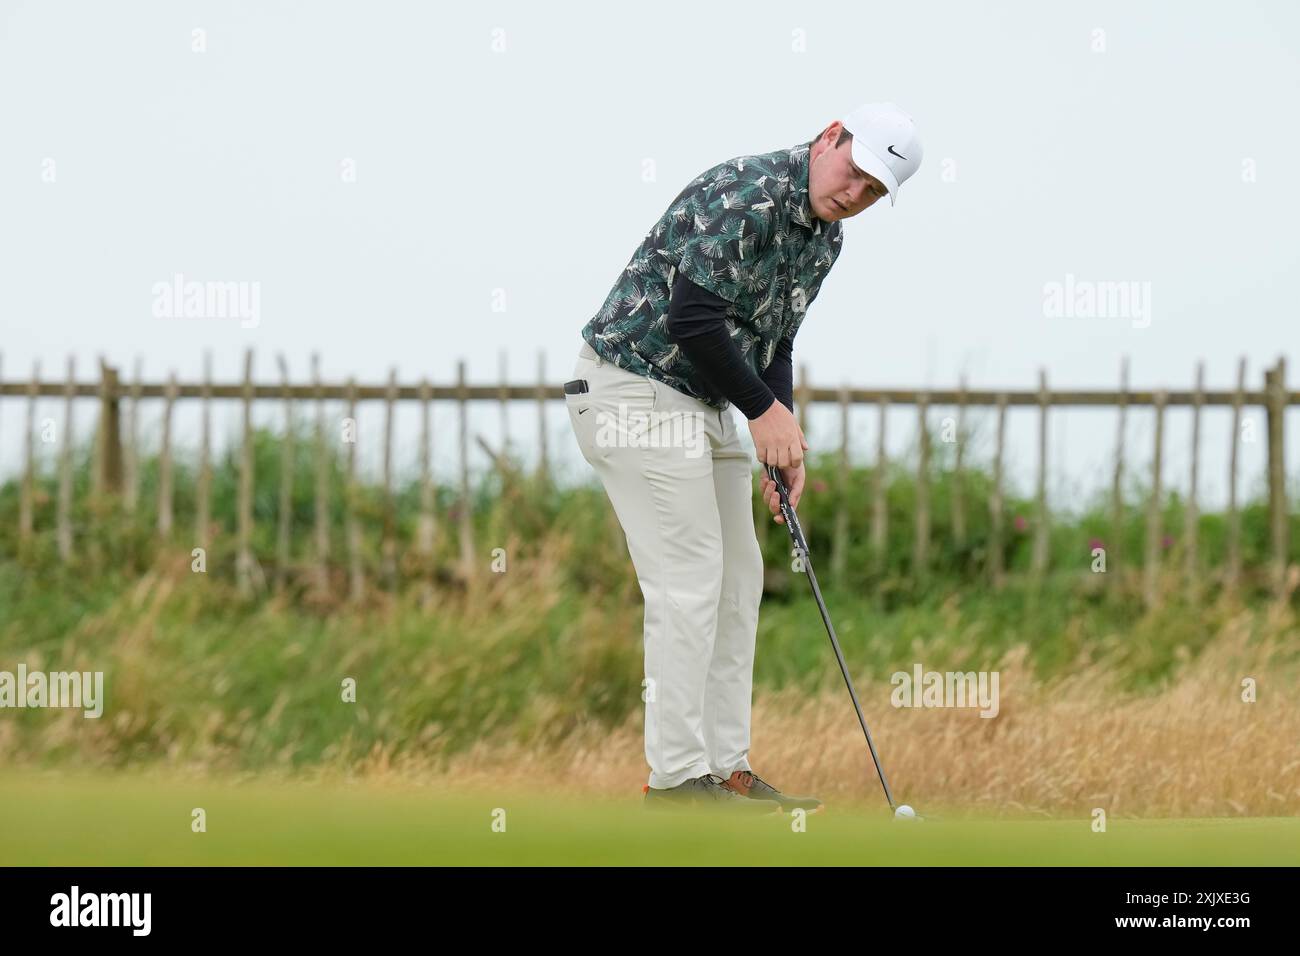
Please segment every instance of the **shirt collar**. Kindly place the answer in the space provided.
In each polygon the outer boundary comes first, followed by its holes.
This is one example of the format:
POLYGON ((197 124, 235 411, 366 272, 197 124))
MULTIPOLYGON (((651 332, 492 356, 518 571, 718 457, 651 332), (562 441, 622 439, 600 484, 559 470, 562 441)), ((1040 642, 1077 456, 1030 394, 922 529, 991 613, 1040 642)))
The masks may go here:
POLYGON ((809 196, 809 157, 815 140, 801 144, 790 149, 790 188, 787 200, 790 221, 800 226, 813 235, 818 235, 829 228, 829 224, 816 217, 811 207, 809 196))

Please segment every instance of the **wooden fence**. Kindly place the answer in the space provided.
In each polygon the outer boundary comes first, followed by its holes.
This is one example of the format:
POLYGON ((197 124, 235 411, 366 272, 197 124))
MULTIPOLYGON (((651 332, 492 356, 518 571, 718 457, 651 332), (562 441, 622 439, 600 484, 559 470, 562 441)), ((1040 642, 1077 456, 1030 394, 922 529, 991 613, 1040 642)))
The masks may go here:
MULTIPOLYGON (((138 505, 138 425, 140 404, 147 399, 163 401, 157 528, 163 538, 173 534, 172 413, 176 401, 198 399, 202 405, 195 535, 199 547, 208 544, 211 503, 210 404, 216 400, 239 400, 243 419, 237 514, 237 573, 241 589, 250 593, 265 583, 251 550, 254 487, 252 405, 256 400, 282 401, 290 437, 299 402, 316 403, 315 577, 323 588, 329 561, 326 400, 343 400, 354 423, 358 401, 382 401, 386 409, 383 445, 384 524, 380 568, 386 580, 395 575, 397 547, 393 507, 393 427, 396 402, 415 401, 421 405, 420 512, 413 548, 431 555, 435 528, 430 407, 433 401, 453 401, 458 407, 460 573, 472 581, 477 565, 469 510, 469 402, 499 402, 504 422, 510 402, 534 402, 538 410, 539 472, 548 472, 546 405, 564 399, 561 386, 547 382, 544 355, 539 357, 534 385, 507 384, 503 356, 498 384, 468 385, 465 362, 459 361, 454 385, 400 384, 394 370, 384 385, 324 384, 317 355, 312 356, 312 384, 292 384, 284 357, 279 357, 280 385, 253 382, 254 355, 247 351, 241 382, 218 384, 212 380, 210 355, 200 383, 141 381, 139 363, 129 385, 101 358, 98 381, 78 382, 71 358, 64 382, 42 382, 39 362, 26 382, 5 382, 0 362, 0 397, 27 398, 25 447, 17 533, 21 544, 32 539, 36 399, 43 396, 65 398, 65 440, 61 444, 55 530, 61 555, 72 555, 70 439, 75 398, 94 398, 99 404, 92 496, 118 496, 128 512, 138 505)), ((1285 485, 1284 420, 1287 406, 1300 403, 1300 393, 1286 390, 1284 358, 1265 373, 1261 390, 1247 389, 1245 358, 1239 361, 1235 389, 1207 392, 1201 362, 1190 390, 1135 391, 1128 388, 1128 362, 1122 361, 1119 390, 1052 391, 1042 370, 1036 391, 967 389, 898 389, 816 388, 809 384, 807 366, 801 364, 795 394, 797 418, 805 428, 812 403, 838 404, 841 421, 836 493, 846 495, 849 489, 849 409, 858 404, 878 409, 876 463, 886 465, 886 412, 894 405, 914 406, 922 426, 932 406, 955 406, 957 442, 950 521, 955 545, 965 544, 967 503, 963 490, 964 414, 969 407, 993 407, 997 414, 987 573, 995 588, 1006 580, 1002 560, 1006 521, 1003 497, 1004 449, 1008 408, 1026 406, 1038 409, 1036 496, 1031 572, 1036 580, 1048 569, 1050 517, 1046 497, 1049 408, 1075 406, 1116 407, 1118 423, 1111 497, 1114 540, 1107 550, 1108 564, 1127 559, 1117 553, 1123 509, 1125 415, 1132 406, 1153 406, 1155 428, 1143 567, 1144 595, 1151 605, 1159 598, 1164 410, 1175 405, 1192 407, 1191 468, 1185 535, 1188 586, 1197 587, 1197 502, 1202 408, 1220 405, 1232 409, 1225 587, 1236 587, 1241 568, 1237 471, 1242 408, 1255 405, 1265 409, 1271 582, 1279 599, 1287 594, 1288 510, 1285 485)), ((923 577, 931 560, 930 431, 919 427, 912 566, 923 577)), ((356 440, 348 443, 345 535, 351 596, 364 593, 359 521, 354 503, 357 480, 356 440)), ((293 441, 283 442, 277 537, 277 565, 281 579, 290 562, 289 502, 294 465, 293 441)), ((870 543, 874 561, 883 562, 887 532, 885 467, 873 469, 870 543)), ((848 509, 840 507, 831 536, 831 574, 842 575, 848 543, 848 509)), ((491 458, 497 454, 481 438, 477 439, 491 458)))

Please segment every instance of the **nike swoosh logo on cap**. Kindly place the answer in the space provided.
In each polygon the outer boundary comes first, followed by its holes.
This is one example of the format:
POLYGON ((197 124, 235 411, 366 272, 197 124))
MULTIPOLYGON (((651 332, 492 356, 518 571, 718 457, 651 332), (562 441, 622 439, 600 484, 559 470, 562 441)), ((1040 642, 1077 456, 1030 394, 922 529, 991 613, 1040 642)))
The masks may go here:
POLYGON ((906 161, 908 158, 896 152, 892 144, 888 147, 887 152, 893 155, 906 161))

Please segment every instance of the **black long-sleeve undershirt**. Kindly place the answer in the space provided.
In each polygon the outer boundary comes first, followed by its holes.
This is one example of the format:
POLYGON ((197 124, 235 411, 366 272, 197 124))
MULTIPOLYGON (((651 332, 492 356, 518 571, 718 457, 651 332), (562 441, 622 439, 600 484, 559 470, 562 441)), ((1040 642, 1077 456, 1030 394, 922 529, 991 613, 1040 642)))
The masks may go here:
POLYGON ((778 343, 771 363, 761 376, 777 398, 793 413, 794 409, 793 392, 792 345, 790 338, 782 338, 778 343))
POLYGON ((787 338, 779 341, 772 363, 759 376, 746 364, 726 328, 725 315, 731 304, 728 300, 704 289, 678 273, 673 285, 667 322, 670 337, 712 386, 751 420, 760 416, 778 399, 793 412, 792 384, 793 380, 791 343, 787 338))

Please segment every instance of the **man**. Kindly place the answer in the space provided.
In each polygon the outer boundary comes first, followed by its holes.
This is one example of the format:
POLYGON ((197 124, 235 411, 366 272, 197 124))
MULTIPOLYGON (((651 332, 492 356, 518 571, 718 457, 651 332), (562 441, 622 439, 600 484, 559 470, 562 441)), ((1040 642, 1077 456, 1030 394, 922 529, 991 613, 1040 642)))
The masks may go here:
MULTIPOLYGON (((764 567, 752 520, 753 459, 739 437, 730 404, 743 411, 759 462, 780 466, 794 506, 804 490, 804 436, 792 412, 792 345, 795 334, 842 247, 841 223, 888 194, 893 205, 900 185, 917 170, 922 153, 911 118, 888 102, 864 106, 828 126, 815 140, 767 153, 736 157, 708 169, 684 188, 644 238, 596 315, 580 330, 585 343, 565 392, 570 419, 583 455, 596 471, 623 527, 644 600, 645 754, 651 770, 644 797, 649 807, 703 802, 748 813, 820 808, 817 798, 784 795, 753 773, 749 760, 752 669, 764 567)), ((779 524, 779 495, 764 470, 760 492, 779 524)))

